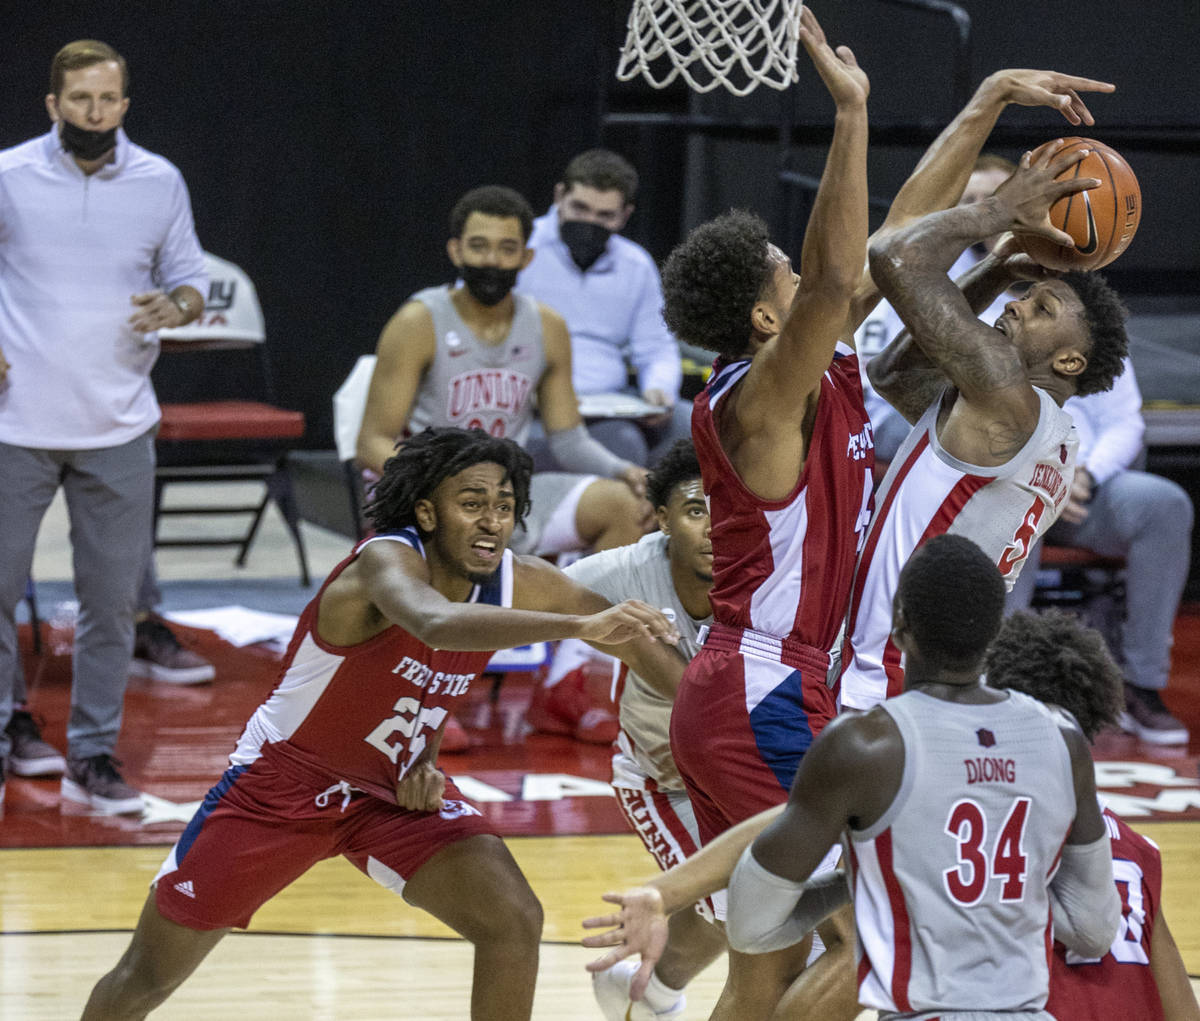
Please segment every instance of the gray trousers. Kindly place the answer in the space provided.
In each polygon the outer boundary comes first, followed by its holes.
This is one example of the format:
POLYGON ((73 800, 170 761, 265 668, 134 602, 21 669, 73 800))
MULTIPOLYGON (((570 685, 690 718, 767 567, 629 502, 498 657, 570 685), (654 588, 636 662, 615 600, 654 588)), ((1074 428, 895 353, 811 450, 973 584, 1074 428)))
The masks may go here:
POLYGON ((133 647, 134 612, 147 561, 151 533, 154 472, 154 429, 118 447, 89 450, 43 450, 0 444, 0 473, 4 491, 0 503, 0 757, 9 754, 9 740, 2 732, 10 717, 19 668, 15 612, 31 569, 36 538, 43 516, 60 485, 63 490, 69 515, 75 592, 80 606, 75 632, 70 715, 66 729, 70 756, 83 757, 115 751, 133 647))
MULTIPOLYGON (((1174 482, 1159 476, 1134 470, 1122 470, 1096 488, 1088 506, 1089 516, 1078 526, 1059 519, 1045 537, 1053 544, 1087 548, 1105 556, 1120 556, 1126 559, 1126 613, 1122 631, 1123 663, 1126 679, 1136 687, 1160 690, 1167 688, 1175 617, 1190 567, 1193 508, 1187 493, 1174 482)), ((1032 598, 1040 556, 1040 544, 1031 552, 1008 599, 1008 610, 1027 608, 1032 598)))

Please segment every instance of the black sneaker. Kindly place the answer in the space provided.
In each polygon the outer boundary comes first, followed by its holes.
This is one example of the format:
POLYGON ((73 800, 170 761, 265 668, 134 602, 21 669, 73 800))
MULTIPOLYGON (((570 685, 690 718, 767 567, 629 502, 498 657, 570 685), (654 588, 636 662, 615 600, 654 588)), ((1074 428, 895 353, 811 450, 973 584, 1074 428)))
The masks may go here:
POLYGON ((215 670, 211 663, 181 644, 170 629, 159 620, 151 616, 136 625, 134 653, 130 674, 165 683, 187 685, 208 682, 215 678, 215 670))
POLYGON ((65 771, 66 765, 63 755, 41 737, 40 721, 25 709, 14 709, 5 731, 12 744, 7 768, 16 776, 59 776, 65 771))
POLYGON ((1159 745, 1173 745, 1186 744, 1190 737, 1186 727, 1170 713, 1157 690, 1141 688, 1126 683, 1125 688, 1126 710, 1119 716, 1118 725, 1127 732, 1134 734, 1144 742, 1159 745))
POLYGON ((117 814, 140 813, 144 807, 140 793, 125 782, 116 767, 119 763, 111 754, 103 753, 84 758, 69 757, 67 765, 67 770, 61 782, 61 796, 64 800, 85 805, 102 814, 117 814))

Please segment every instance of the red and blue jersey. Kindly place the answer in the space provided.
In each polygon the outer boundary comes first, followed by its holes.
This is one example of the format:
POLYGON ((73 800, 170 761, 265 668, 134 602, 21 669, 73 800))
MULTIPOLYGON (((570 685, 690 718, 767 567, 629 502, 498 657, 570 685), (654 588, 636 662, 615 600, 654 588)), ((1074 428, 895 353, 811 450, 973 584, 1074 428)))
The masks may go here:
POLYGON ((1131 829, 1106 807, 1103 816, 1111 843, 1114 879, 1122 904, 1122 917, 1116 938, 1106 955, 1097 959, 1082 958, 1055 941, 1051 966, 1050 995, 1046 1008, 1059 1021, 1083 1021, 1103 1017, 1120 1018, 1124 1021, 1162 1021, 1164 1014, 1150 962, 1152 935, 1160 901, 1162 873, 1160 852, 1153 842, 1131 829))
MULTIPOLYGON (((262 756, 293 773, 300 771, 317 783, 339 781, 394 802, 396 785, 429 744, 453 706, 485 668, 493 652, 435 650, 396 624, 355 646, 336 646, 324 641, 317 632, 317 614, 323 592, 370 542, 403 542, 425 555, 417 530, 408 528, 364 539, 332 573, 303 612, 284 659, 276 688, 250 719, 231 758, 231 764, 245 766, 262 756)), ((506 549, 499 568, 485 585, 475 585, 466 601, 512 606, 513 557, 506 549)))
POLYGON ((717 623, 756 631, 826 650, 834 644, 847 608, 857 550, 872 509, 874 449, 870 422, 864 407, 857 355, 841 344, 822 380, 815 421, 805 462, 792 492, 780 500, 764 500, 746 487, 721 445, 714 418, 718 405, 740 384, 751 365, 749 358, 720 365, 693 407, 693 435, 711 515, 715 581, 709 596, 717 623))

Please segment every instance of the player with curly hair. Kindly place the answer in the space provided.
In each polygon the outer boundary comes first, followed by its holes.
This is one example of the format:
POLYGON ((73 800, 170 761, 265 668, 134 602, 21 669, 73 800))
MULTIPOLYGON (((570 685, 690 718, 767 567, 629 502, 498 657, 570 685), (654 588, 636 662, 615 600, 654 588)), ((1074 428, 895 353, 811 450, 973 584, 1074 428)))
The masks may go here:
MULTIPOLYGON (((1200 1010, 1186 970, 1161 908, 1162 861, 1158 847, 1102 804, 1102 813, 1112 847, 1113 877, 1123 905, 1120 929, 1110 948, 1100 956, 1086 957, 1070 952, 1061 941, 1055 940, 1047 1011, 1060 1021, 1088 1021, 1100 1017, 1118 1017, 1132 1021, 1200 1021, 1200 1010)), ((1122 674, 1099 631, 1081 626, 1076 617, 1051 609, 1038 614, 1016 613, 1009 617, 984 658, 988 682, 998 688, 1019 691, 1070 712, 1089 741, 1116 724, 1124 707, 1122 674)))
MULTIPOLYGON (((693 432, 712 515, 714 623, 701 651, 685 673, 672 717, 672 747, 706 842, 740 820, 785 799, 801 758, 836 710, 835 694, 826 684, 830 655, 847 611, 857 556, 872 512, 873 440, 851 343, 854 329, 880 296, 865 268, 867 219, 865 171, 856 131, 867 86, 849 51, 832 52, 806 7, 802 38, 838 104, 833 142, 805 235, 798 278, 758 217, 735 211, 698 228, 673 252, 664 269, 664 318, 681 339, 719 351, 712 378, 693 409, 693 432)), ((1054 72, 1015 69, 990 75, 964 109, 935 141, 894 201, 882 231, 892 232, 958 200, 977 155, 1001 112, 1010 103, 1053 106, 1074 124, 1091 120, 1078 92, 1112 86, 1054 72)), ((715 1017, 767 1017, 804 962, 800 951, 791 949, 753 960, 731 954, 730 978, 715 1017)), ((871 605, 884 628, 891 607, 871 605)))
POLYGON ((141 1016, 167 998, 232 927, 246 927, 257 908, 322 859, 342 855, 376 882, 443 921, 475 946, 474 1017, 528 1018, 532 1003, 542 919, 541 906, 499 836, 435 764, 448 713, 482 672, 495 649, 573 636, 615 647, 646 677, 679 676, 678 655, 671 647, 675 629, 662 613, 639 601, 611 605, 537 557, 515 557, 506 546, 527 505, 532 461, 515 443, 475 430, 431 429, 410 438, 387 463, 369 511, 378 529, 335 568, 301 617, 282 664, 278 686, 249 720, 222 779, 214 786, 157 875, 129 949, 92 992, 85 1019, 141 1016))

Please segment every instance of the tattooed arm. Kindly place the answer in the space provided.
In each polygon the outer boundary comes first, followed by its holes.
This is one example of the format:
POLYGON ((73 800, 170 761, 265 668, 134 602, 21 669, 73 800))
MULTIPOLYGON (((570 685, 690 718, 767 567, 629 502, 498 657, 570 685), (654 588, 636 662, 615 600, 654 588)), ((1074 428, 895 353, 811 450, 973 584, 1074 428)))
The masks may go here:
MULTIPOLYGON (((891 341, 867 366, 866 370, 873 388, 912 425, 950 384, 950 379, 940 366, 930 358, 914 340, 910 331, 906 330, 891 341)), ((1046 278, 1050 273, 1037 265, 1020 251, 1010 234, 997 243, 994 250, 955 282, 976 317, 1016 283, 1046 278)))
POLYGON ((978 465, 1004 464, 1028 439, 1037 423, 1039 399, 1030 383, 1022 354, 1007 333, 979 322, 961 291, 947 276, 948 269, 968 244, 1010 229, 1051 238, 1060 244, 1072 244, 1069 237, 1049 224, 1049 207, 1060 197, 1095 185, 1095 178, 1058 181, 1053 179, 1083 158, 1077 153, 1051 158, 1047 152, 1032 164, 1027 153, 1018 171, 988 200, 929 215, 876 239, 870 247, 870 268, 885 297, 893 304, 929 362, 941 369, 959 394, 950 411, 953 421, 948 452, 978 465))

